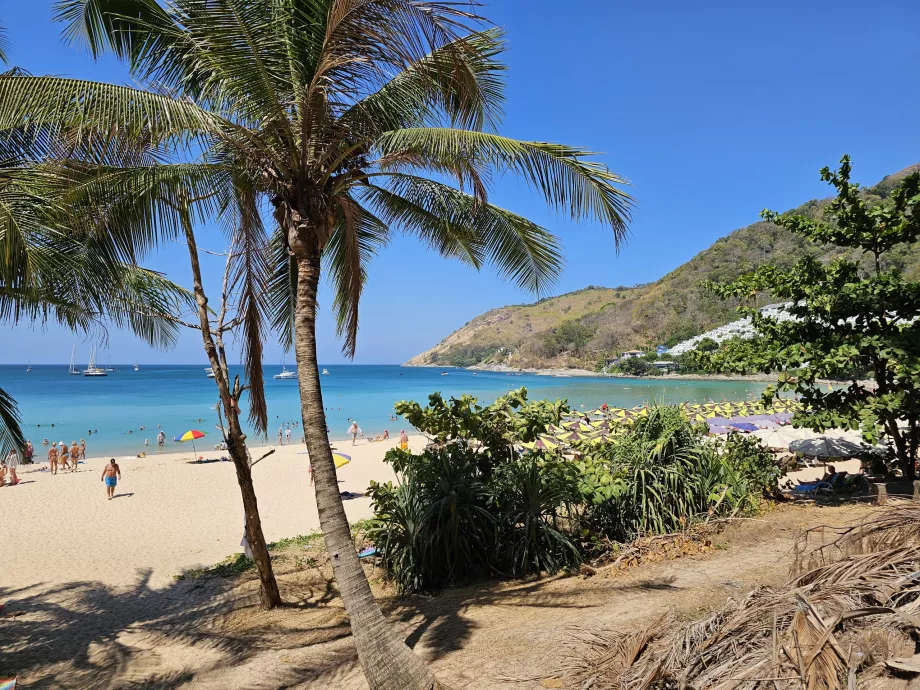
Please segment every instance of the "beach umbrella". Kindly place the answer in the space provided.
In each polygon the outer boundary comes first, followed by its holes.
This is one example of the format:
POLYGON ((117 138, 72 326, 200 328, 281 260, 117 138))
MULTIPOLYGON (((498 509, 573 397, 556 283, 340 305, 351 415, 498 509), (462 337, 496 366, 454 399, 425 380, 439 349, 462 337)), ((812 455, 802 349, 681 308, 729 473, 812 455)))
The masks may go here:
POLYGON ((727 426, 717 425, 709 425, 709 433, 713 435, 727 434, 733 430, 727 426))
POLYGON ((570 431, 557 437, 559 440, 567 442, 572 442, 589 440, 594 437, 594 435, 579 431, 570 431))
POLYGON ((175 437, 175 442, 184 442, 191 441, 193 444, 193 452, 197 457, 197 451, 194 442, 196 439, 200 439, 206 436, 206 433, 199 430, 190 430, 179 436, 175 437))
POLYGON ((813 432, 805 429, 796 429, 788 427, 783 427, 779 429, 765 429, 752 432, 753 435, 759 438, 763 444, 771 448, 780 449, 788 449, 793 442, 804 440, 813 436, 813 432))
POLYGON ((554 450, 560 447, 561 443, 556 439, 545 435, 540 435, 535 441, 522 443, 521 445, 526 448, 532 450, 554 450))
POLYGON ((745 432, 751 432, 756 431, 758 427, 755 424, 747 422, 734 422, 729 425, 730 428, 745 432))
POLYGON ((335 452, 334 451, 333 456, 334 463, 336 468, 339 468, 351 462, 351 456, 335 452))
POLYGON ((860 455, 865 451, 861 445, 845 438, 824 436, 817 438, 807 439, 791 442, 789 448, 793 451, 806 456, 825 459, 840 458, 848 458, 860 455))

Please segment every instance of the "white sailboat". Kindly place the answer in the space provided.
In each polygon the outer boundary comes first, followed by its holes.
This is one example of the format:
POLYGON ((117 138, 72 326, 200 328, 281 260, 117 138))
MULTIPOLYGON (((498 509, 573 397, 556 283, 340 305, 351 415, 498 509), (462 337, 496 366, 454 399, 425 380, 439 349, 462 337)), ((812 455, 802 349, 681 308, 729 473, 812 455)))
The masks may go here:
POLYGON ((139 371, 139 364, 136 362, 133 368, 134 368, 134 371, 139 371))
POLYGON ((284 380, 297 379, 297 373, 294 371, 290 371, 286 369, 283 356, 282 361, 282 371, 278 374, 274 375, 274 379, 284 380))
POLYGON ((29 359, 26 371, 29 372, 32 370, 30 357, 29 359))
POLYGON ((115 372, 118 370, 117 369, 111 366, 110 357, 109 355, 109 359, 107 365, 105 369, 106 372, 115 372))
POLYGON ((94 377, 100 377, 108 375, 105 369, 99 368, 95 366, 96 354, 96 348, 94 347, 91 353, 87 368, 82 372, 83 376, 94 377))
POLYGON ((215 378, 215 375, 212 367, 206 367, 205 370, 207 378, 215 378))
POLYGON ((75 367, 75 343, 72 349, 72 355, 70 360, 69 373, 71 375, 79 375, 82 373, 75 367))

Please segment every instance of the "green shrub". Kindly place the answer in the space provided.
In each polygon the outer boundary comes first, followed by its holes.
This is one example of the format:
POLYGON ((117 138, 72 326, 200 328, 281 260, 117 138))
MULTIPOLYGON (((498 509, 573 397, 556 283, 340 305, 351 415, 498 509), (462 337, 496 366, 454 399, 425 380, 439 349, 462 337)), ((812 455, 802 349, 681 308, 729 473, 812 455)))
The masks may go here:
POLYGON ((563 570, 577 565, 587 552, 606 540, 626 542, 645 534, 663 534, 683 529, 700 516, 729 514, 754 509, 762 492, 776 490, 779 470, 772 465, 772 457, 755 439, 735 433, 714 442, 705 438, 705 426, 689 422, 678 407, 654 407, 626 432, 609 437, 604 443, 581 443, 576 461, 550 451, 522 451, 521 443, 532 441, 569 412, 565 402, 529 401, 523 388, 483 408, 471 395, 446 401, 438 394, 430 395, 428 407, 403 401, 396 410, 435 441, 419 454, 395 449, 385 455, 400 481, 370 485, 375 520, 368 534, 381 551, 383 564, 400 592, 412 592, 446 586, 473 577, 496 574, 515 577, 563 570))

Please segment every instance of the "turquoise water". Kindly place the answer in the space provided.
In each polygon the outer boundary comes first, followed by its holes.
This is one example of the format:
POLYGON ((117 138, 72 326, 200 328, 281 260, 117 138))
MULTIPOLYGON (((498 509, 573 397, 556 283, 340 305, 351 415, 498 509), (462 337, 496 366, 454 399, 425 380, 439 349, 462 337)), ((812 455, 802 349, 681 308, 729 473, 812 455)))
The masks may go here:
MULTIPOLYGON (((99 378, 68 375, 67 365, 43 365, 26 372, 26 366, 0 366, 0 386, 18 401, 26 434, 41 454, 41 440, 70 441, 86 438, 88 454, 135 454, 144 449, 144 438, 154 447, 159 424, 168 437, 167 448, 178 446, 171 439, 194 427, 209 434, 198 446, 206 449, 221 440, 216 428, 216 386, 200 366, 143 366, 136 373, 131 365, 115 365, 118 371, 99 378)), ((764 386, 755 383, 715 381, 666 381, 659 379, 620 379, 585 377, 558 377, 388 366, 328 365, 330 375, 321 377, 332 439, 345 439, 350 417, 357 420, 367 436, 389 429, 391 436, 407 425, 402 421, 390 421, 394 403, 400 400, 426 401, 430 392, 441 391, 446 397, 469 393, 488 403, 513 388, 526 387, 531 398, 567 398, 574 407, 597 408, 601 403, 629 407, 652 401, 670 402, 744 399, 758 395, 764 386)), ((275 442, 279 425, 299 418, 299 403, 296 380, 276 380, 270 377, 282 369, 277 365, 268 365, 266 387, 269 415, 269 441, 275 442)), ((292 438, 299 439, 299 429, 293 430, 292 438)), ((267 441, 250 437, 256 444, 267 441)))

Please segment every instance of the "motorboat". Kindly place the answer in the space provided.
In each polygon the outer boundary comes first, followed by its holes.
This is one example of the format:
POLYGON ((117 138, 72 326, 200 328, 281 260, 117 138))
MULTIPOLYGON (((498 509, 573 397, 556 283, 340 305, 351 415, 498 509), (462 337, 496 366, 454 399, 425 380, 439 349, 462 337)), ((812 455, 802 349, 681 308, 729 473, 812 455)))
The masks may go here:
POLYGON ((133 366, 134 371, 139 371, 139 367, 138 363, 134 363, 136 364, 133 366))
POLYGON ((215 374, 212 367, 208 367, 204 369, 206 370, 205 371, 207 378, 215 378, 215 374))
POLYGON ((444 371, 446 372, 441 372, 440 376, 447 376, 448 374, 448 372, 444 371))
POLYGON ((94 346, 88 364, 87 369, 83 370, 82 374, 86 377, 103 377, 108 375, 106 370, 102 368, 96 367, 95 363, 96 357, 96 349, 94 346))
POLYGON ((275 379, 282 380, 286 380, 297 379, 297 373, 294 371, 287 370, 284 363, 284 360, 282 360, 282 371, 272 377, 275 379))
POLYGON ((323 375, 329 375, 329 373, 328 369, 324 368, 321 373, 323 375))
POLYGON ((81 375, 81 372, 76 368, 75 363, 75 343, 72 349, 72 355, 70 360, 69 371, 69 375, 81 375))

